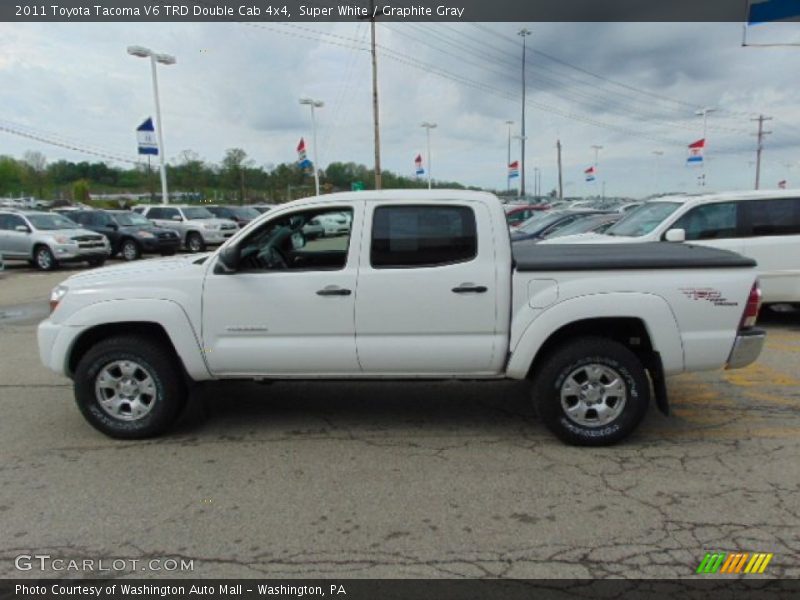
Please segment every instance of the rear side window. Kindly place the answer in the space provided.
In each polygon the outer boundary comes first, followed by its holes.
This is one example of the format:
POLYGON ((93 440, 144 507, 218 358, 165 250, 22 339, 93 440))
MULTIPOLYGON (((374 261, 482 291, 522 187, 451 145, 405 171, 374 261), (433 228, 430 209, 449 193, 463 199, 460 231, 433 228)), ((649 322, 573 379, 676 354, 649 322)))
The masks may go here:
POLYGON ((386 206, 376 208, 373 219, 371 250, 371 265, 375 268, 431 267, 469 261, 477 255, 477 239, 475 215, 471 208, 460 206, 415 205, 409 206, 386 206))
POLYGON ((742 203, 745 214, 744 222, 747 235, 751 237, 768 236, 795 235, 800 234, 800 199, 792 198, 748 201, 742 203))
POLYGON ((155 207, 150 209, 147 213, 147 218, 152 219, 158 219, 163 218, 163 208, 155 207))
POLYGON ((718 239, 739 237, 737 226, 737 213, 740 202, 727 202, 702 205, 690 210, 674 223, 671 228, 685 229, 686 241, 718 239))

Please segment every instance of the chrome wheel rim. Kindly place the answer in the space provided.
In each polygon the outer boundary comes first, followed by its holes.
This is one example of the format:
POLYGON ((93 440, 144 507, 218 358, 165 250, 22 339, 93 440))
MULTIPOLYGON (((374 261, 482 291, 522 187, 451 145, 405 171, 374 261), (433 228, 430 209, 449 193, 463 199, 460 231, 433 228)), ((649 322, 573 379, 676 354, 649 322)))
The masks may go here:
POLYGON ((155 381, 147 369, 139 363, 129 360, 118 360, 108 364, 100 370, 95 380, 95 389, 97 401, 102 409, 109 415, 116 419, 127 421, 133 421, 145 417, 154 407, 158 399, 155 381))
POLYGON ((135 245, 129 242, 123 245, 122 253, 124 258, 129 261, 136 259, 137 250, 135 245))
POLYGON ((197 237, 193 236, 189 239, 189 249, 195 252, 199 252, 201 248, 201 243, 200 241, 197 237))
POLYGON ((52 265, 52 258, 49 252, 45 249, 41 249, 37 254, 37 262, 40 268, 45 270, 49 269, 52 265))
POLYGON ((561 405, 567 417, 575 424, 586 427, 599 427, 614 421, 623 412, 627 399, 627 389, 624 380, 619 372, 605 365, 597 363, 591 363, 574 369, 565 379, 560 390, 561 405))

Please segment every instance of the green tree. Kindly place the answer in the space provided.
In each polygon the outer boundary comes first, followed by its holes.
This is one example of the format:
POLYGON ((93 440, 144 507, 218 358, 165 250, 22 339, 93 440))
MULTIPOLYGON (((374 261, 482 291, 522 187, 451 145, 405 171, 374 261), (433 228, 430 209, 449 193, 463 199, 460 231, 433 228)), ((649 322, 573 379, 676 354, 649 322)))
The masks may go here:
POLYGON ((248 159, 247 154, 242 148, 229 148, 226 152, 222 162, 222 170, 225 182, 230 190, 238 189, 239 195, 239 203, 243 205, 245 196, 245 170, 254 164, 252 160, 248 159))
POLYGON ((90 183, 85 179, 81 179, 73 183, 72 188, 72 196, 73 202, 88 202, 90 199, 90 183))

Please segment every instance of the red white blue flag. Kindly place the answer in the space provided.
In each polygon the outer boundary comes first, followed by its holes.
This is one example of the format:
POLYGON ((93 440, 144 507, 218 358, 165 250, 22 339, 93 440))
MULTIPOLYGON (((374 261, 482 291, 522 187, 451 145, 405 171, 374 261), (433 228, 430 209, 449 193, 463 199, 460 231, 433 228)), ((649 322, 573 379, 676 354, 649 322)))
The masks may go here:
POLYGON ((693 143, 688 146, 689 150, 689 155, 687 158, 687 164, 703 164, 703 155, 705 143, 705 139, 703 138, 693 143))
POLYGON ((418 154, 415 159, 414 161, 415 165, 415 174, 418 176, 422 175, 426 172, 425 171, 423 167, 423 163, 422 158, 420 154, 418 154))
POLYGON ((584 170, 585 179, 587 182, 591 182, 595 180, 596 178, 596 166, 592 166, 584 170))
POLYGON ((298 157, 297 162, 300 167, 304 169, 311 167, 312 163, 307 157, 305 143, 303 138, 301 137, 297 147, 297 151, 298 157))
POLYGON ((519 161, 512 161, 508 166, 508 178, 510 179, 518 177, 520 173, 519 168, 519 161))

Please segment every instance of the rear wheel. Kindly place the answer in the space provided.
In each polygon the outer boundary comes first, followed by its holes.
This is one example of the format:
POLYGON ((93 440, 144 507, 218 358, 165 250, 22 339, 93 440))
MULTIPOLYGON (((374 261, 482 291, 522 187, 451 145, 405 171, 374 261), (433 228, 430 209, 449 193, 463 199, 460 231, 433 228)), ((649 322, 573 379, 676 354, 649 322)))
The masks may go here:
POLYGON ((650 395, 650 387, 646 372, 639 358, 625 346, 615 341, 597 337, 584 337, 572 340, 557 348, 538 370, 534 377, 533 396, 537 411, 547 427, 561 439, 570 444, 586 446, 610 445, 623 439, 633 432, 646 413, 650 395))
POLYGON ((34 264, 39 270, 46 271, 50 271, 57 268, 58 264, 51 250, 46 246, 38 246, 34 253, 34 264))
POLYGON ((146 438, 158 435, 167 430, 178 417, 186 401, 187 394, 179 363, 172 351, 156 340, 145 336, 123 335, 106 339, 96 344, 81 358, 75 371, 74 388, 76 402, 83 415, 92 426, 110 437, 128 439, 146 438))
POLYGON ((134 240, 130 239, 127 239, 122 242, 120 249, 120 253, 123 259, 127 261, 133 261, 138 259, 141 255, 141 251, 138 244, 134 240))

